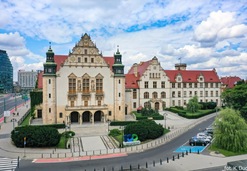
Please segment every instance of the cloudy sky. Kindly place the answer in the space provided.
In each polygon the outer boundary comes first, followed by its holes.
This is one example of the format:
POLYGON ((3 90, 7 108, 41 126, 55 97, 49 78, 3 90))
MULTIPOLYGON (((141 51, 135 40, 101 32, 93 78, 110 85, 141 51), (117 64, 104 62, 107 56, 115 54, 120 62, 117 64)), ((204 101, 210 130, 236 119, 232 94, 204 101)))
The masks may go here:
POLYGON ((43 69, 43 63, 45 60, 45 54, 51 41, 54 54, 66 55, 74 46, 79 40, 82 34, 88 33, 104 56, 112 56, 118 45, 123 57, 126 73, 133 63, 149 60, 154 56, 158 57, 161 64, 164 69, 174 69, 174 64, 180 62, 180 57, 182 63, 187 63, 187 69, 196 70, 210 70, 215 68, 219 76, 238 76, 244 79, 247 79, 247 0, 136 0, 41 0, 0 0, 0 49, 6 49, 14 68, 14 80, 17 80, 17 72, 19 69, 32 70, 38 70, 43 69))

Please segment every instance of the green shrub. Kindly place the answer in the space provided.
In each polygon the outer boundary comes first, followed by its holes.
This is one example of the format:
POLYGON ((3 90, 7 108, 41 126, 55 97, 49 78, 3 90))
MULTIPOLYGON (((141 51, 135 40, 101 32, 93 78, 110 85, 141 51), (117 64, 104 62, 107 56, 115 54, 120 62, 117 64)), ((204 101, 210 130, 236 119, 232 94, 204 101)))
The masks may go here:
POLYGON ((129 124, 135 123, 137 121, 111 121, 110 124, 110 126, 125 126, 129 124))
POLYGON ((31 126, 25 126, 21 127, 16 127, 11 133, 11 138, 14 143, 17 147, 24 147, 24 137, 26 137, 26 147, 50 147, 55 146, 59 143, 60 137, 60 135, 57 129, 51 127, 31 126))
POLYGON ((137 122, 126 126, 125 131, 124 129, 124 134, 137 134, 140 141, 144 141, 148 139, 154 139, 159 137, 163 135, 163 133, 164 129, 163 129, 162 125, 158 124, 154 121, 152 120, 141 120, 137 122))
POLYGON ((75 132, 71 131, 66 131, 62 133, 62 136, 69 137, 73 137, 75 134, 75 132))
POLYGON ((115 137, 119 135, 121 135, 121 131, 118 129, 112 129, 114 130, 110 130, 109 136, 111 136, 115 137))

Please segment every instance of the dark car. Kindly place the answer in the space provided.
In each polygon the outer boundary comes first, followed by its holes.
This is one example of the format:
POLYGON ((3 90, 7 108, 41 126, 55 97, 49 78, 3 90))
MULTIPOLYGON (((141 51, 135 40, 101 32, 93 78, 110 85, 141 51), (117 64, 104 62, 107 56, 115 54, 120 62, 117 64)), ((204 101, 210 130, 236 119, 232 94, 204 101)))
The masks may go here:
POLYGON ((193 137, 190 139, 189 140, 189 144, 192 146, 205 146, 209 143, 208 142, 201 138, 193 137))

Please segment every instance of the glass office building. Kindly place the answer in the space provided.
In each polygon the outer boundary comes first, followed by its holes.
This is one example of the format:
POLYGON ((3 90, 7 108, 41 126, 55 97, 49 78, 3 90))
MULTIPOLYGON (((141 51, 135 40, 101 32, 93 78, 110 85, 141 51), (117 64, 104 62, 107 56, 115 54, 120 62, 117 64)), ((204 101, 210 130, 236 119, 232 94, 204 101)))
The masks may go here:
POLYGON ((6 51, 4 50, 0 50, 0 93, 9 93, 13 92, 13 67, 8 56, 6 51))

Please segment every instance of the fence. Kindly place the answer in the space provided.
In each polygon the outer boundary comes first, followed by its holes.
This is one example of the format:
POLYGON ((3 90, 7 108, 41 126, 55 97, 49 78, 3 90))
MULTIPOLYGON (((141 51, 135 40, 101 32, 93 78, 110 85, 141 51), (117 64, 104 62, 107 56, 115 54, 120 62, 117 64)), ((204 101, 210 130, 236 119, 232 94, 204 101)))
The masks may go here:
POLYGON ((109 149, 104 149, 88 151, 83 151, 71 152, 71 150, 61 150, 52 149, 48 151, 50 152, 37 153, 33 153, 33 151, 27 152, 27 156, 29 152, 29 154, 33 157, 38 158, 58 158, 77 157, 89 156, 100 155, 104 155, 118 153, 128 153, 141 152, 155 147, 160 146, 170 141, 176 137, 182 134, 200 123, 216 115, 209 115, 211 116, 206 116, 202 118, 193 124, 173 131, 168 133, 161 137, 152 141, 143 144, 121 148, 109 149))
POLYGON ((19 119, 18 124, 18 126, 22 124, 22 123, 28 115, 30 113, 30 109, 19 119))

